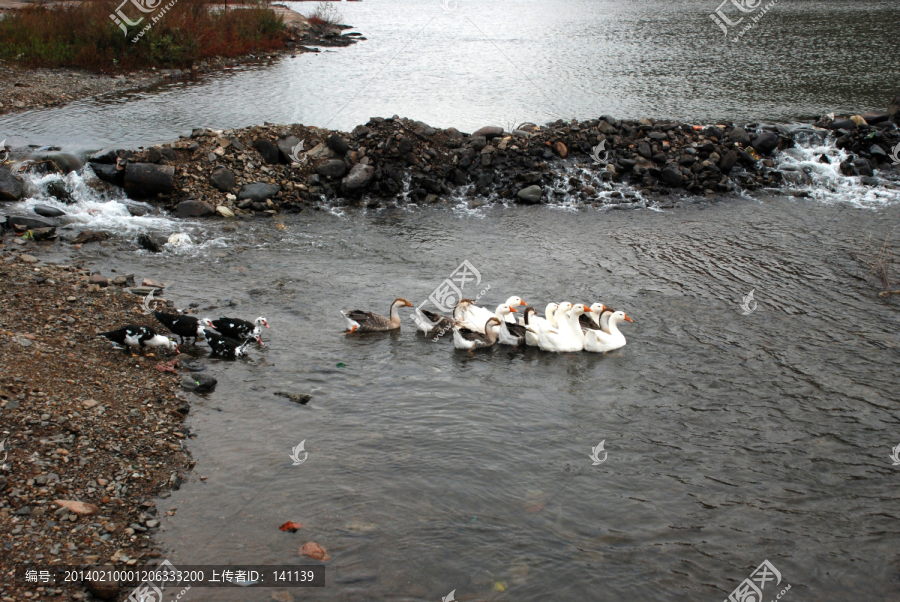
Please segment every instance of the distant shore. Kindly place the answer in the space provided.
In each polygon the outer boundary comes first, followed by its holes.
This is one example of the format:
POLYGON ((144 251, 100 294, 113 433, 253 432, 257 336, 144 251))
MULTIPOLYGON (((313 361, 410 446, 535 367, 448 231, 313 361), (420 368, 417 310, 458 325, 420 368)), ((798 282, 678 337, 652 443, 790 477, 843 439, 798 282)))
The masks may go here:
MULTIPOLYGON (((284 28, 284 47, 268 51, 252 52, 236 57, 215 56, 195 63, 184 69, 166 68, 160 65, 153 67, 124 72, 107 72, 73 67, 35 68, 22 65, 15 61, 0 59, 0 115, 31 110, 64 106, 72 102, 109 93, 145 90, 159 84, 169 81, 201 77, 208 73, 241 65, 273 60, 309 52, 319 52, 318 47, 344 47, 366 39, 359 34, 343 35, 341 30, 351 28, 345 25, 322 27, 312 27, 305 16, 282 5, 271 5, 268 9, 283 20, 284 28)), ((17 0, 0 0, 0 10, 17 10, 35 5, 17 0)), ((221 5, 211 5, 211 10, 221 10, 221 5)), ((240 10, 240 4, 228 10, 240 10)))

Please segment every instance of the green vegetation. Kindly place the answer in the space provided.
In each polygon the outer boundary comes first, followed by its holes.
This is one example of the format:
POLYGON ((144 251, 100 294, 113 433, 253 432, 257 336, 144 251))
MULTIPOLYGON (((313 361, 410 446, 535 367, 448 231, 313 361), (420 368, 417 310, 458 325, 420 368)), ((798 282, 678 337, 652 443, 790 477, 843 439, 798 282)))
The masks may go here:
POLYGON ((113 72, 152 67, 188 68, 195 62, 216 56, 233 57, 254 52, 265 52, 283 48, 283 20, 262 3, 244 5, 240 8, 224 11, 220 7, 198 0, 176 0, 174 4, 158 2, 157 10, 144 15, 129 2, 121 8, 132 21, 145 17, 139 24, 128 28, 128 36, 109 16, 118 8, 114 2, 87 0, 76 4, 44 6, 40 4, 17 11, 0 20, 0 58, 31 67, 76 67, 105 72, 113 72), (170 5, 160 17, 159 11, 170 5), (159 17, 155 23, 150 20, 155 16, 159 17))

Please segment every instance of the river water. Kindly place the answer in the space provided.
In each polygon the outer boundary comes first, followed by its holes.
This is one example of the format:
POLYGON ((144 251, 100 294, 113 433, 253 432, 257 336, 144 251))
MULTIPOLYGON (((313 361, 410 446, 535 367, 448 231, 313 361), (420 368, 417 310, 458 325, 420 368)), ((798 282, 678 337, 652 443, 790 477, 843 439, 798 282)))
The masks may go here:
MULTIPOLYGON (((339 4, 344 19, 369 39, 354 46, 228 70, 197 81, 169 84, 154 90, 78 102, 65 107, 0 117, 0 136, 13 144, 56 144, 75 151, 110 146, 125 148, 168 142, 196 127, 233 128, 263 123, 299 123, 348 131, 372 116, 398 115, 471 132, 484 125, 594 118, 605 113, 620 119, 650 117, 701 123, 727 121, 785 121, 832 112, 852 114, 885 109, 900 78, 900 4, 894 1, 780 0, 739 39, 739 28, 751 23, 769 2, 744 0, 743 5, 758 7, 726 37, 710 17, 720 5, 714 0, 661 1, 561 0, 446 0, 446 11, 441 0, 370 0, 339 4)), ((721 12, 734 23, 741 15, 730 2, 721 12)), ((301 12, 310 13, 312 3, 287 3, 301 12)))
MULTIPOLYGON (((183 487, 157 504, 167 511, 160 537, 173 564, 301 564, 300 545, 316 541, 331 554, 324 590, 190 589, 185 600, 393 600, 437 600, 454 590, 457 600, 722 600, 766 559, 782 574, 780 584, 767 583, 763 599, 806 600, 894 600, 900 597, 897 473, 889 454, 900 441, 897 302, 858 278, 849 252, 872 249, 900 224, 900 192, 889 183, 869 188, 840 175, 834 140, 810 139, 774 158, 780 168, 806 172, 808 180, 793 184, 809 199, 743 194, 672 210, 603 211, 566 202, 537 207, 474 205, 461 197, 441 210, 394 205, 375 211, 333 208, 270 220, 180 221, 159 214, 132 218, 121 194, 93 190, 89 174, 66 176, 76 204, 64 207, 75 227, 117 232, 114 244, 71 251, 105 274, 129 272, 167 282, 166 297, 210 317, 267 317, 266 346, 240 361, 211 360, 202 349, 192 353, 220 383, 211 395, 191 397, 189 448, 198 464, 183 487), (498 348, 471 356, 416 334, 406 309, 401 333, 352 338, 342 336, 341 308, 385 311, 398 295, 420 303, 466 259, 482 277, 463 291, 491 308, 515 293, 541 309, 548 301, 601 302, 628 311, 627 347, 605 356, 498 348), (151 256, 131 244, 145 230, 189 233, 196 243, 151 256), (312 394, 309 405, 297 405, 274 393, 312 394), (590 452, 603 441, 607 460, 594 466, 590 452), (294 466, 290 451, 303 442, 307 460, 294 466), (757 308, 745 316, 740 303, 753 290, 757 308), (289 519, 305 526, 294 535, 277 529, 289 519)), ((900 8, 894 2, 781 1, 737 42, 728 41, 710 18, 715 2, 490 1, 456 3, 368 0, 340 5, 346 20, 371 39, 353 47, 231 70, 202 80, 0 118, 0 135, 13 143, 58 144, 71 151, 167 142, 197 126, 232 128, 271 120, 350 129, 373 115, 398 114, 460 129, 571 117, 667 117, 696 122, 757 120, 788 121, 804 115, 884 109, 898 79, 900 8)), ((57 175, 29 181, 31 197, 15 210, 52 202, 43 190, 57 175)))
MULTIPOLYGON (((898 324, 896 304, 859 279, 847 253, 886 235, 900 217, 896 204, 876 211, 811 201, 762 197, 670 212, 553 211, 547 208, 495 208, 475 217, 444 210, 399 210, 339 216, 323 211, 284 218, 282 231, 269 219, 206 227, 208 239, 226 241, 222 246, 149 257, 142 252, 93 257, 92 265, 162 279, 177 306, 199 303, 202 315, 267 316, 266 346, 240 361, 199 359, 220 382, 209 397, 193 396, 191 450, 198 464, 185 486, 159 505, 178 512, 166 518, 161 536, 173 564, 299 564, 298 547, 313 540, 331 553, 325 590, 294 590, 294 599, 351 600, 437 600, 455 589, 459 600, 631 600, 638 599, 721 600, 767 558, 779 570, 793 600, 888 600, 900 595, 896 528, 900 498, 889 453, 900 441, 897 406, 898 324), (397 295, 421 303, 465 259, 481 273, 481 283, 464 289, 492 307, 514 293, 540 307, 551 300, 598 301, 623 309, 636 321, 623 327, 629 345, 606 356, 585 353, 559 355, 499 348, 472 356, 416 334, 408 315, 399 334, 346 338, 339 309, 384 310, 397 295), (274 395, 279 391, 314 395, 306 407, 274 395), (609 458, 596 467, 589 456, 602 440, 609 458), (745 316, 740 301, 753 289, 758 306, 745 316), (302 441, 308 458, 295 467, 289 454, 302 441), (277 530, 288 519, 306 525, 294 535, 277 530)), ((191 600, 270 600, 273 589, 191 589, 191 600)))

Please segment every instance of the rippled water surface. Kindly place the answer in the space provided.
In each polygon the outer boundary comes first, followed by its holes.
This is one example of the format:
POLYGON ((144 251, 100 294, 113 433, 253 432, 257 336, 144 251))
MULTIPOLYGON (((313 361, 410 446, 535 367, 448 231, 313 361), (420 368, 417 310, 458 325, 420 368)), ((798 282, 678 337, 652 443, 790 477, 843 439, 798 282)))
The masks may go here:
MULTIPOLYGON (((267 316, 266 346, 240 361, 198 359, 220 383, 209 397, 194 397, 189 423, 197 436, 188 443, 198 465, 182 489, 160 503, 160 510, 179 509, 164 520, 163 541, 174 564, 299 563, 298 547, 312 540, 331 553, 325 590, 294 590, 293 600, 437 600, 455 589, 458 600, 722 600, 766 558, 780 571, 790 600, 893 600, 899 596, 897 538, 900 497, 889 451, 900 442, 898 419, 898 300, 886 300, 857 278, 847 255, 870 235, 878 241, 897 223, 898 209, 863 210, 808 201, 769 198, 673 212, 569 212, 535 208, 490 211, 480 218, 436 210, 336 215, 317 211, 286 219, 281 231, 269 220, 238 222, 236 231, 211 231, 230 241, 225 248, 178 255, 127 254, 95 263, 162 279, 177 305, 199 302, 205 315, 267 316), (479 269, 491 308, 513 293, 540 307, 551 300, 598 301, 626 310, 636 323, 623 326, 629 345, 606 356, 497 349, 472 356, 416 335, 407 316, 400 334, 352 338, 341 336, 340 309, 363 308, 384 311, 395 296, 423 300, 465 258, 479 269), (309 406, 296 406, 274 392, 312 393, 309 406), (738 303, 753 288, 758 307, 744 316, 738 303), (294 467, 288 454, 303 440, 309 457, 294 467), (588 455, 603 440, 608 460, 595 467, 588 455), (277 529, 287 519, 306 525, 294 535, 277 529)), ((273 589, 193 589, 190 600, 271 600, 273 589)))
MULTIPOLYGON (((172 84, 155 91, 74 103, 64 108, 0 117, 0 135, 13 143, 62 144, 75 149, 164 143, 199 126, 230 128, 267 122, 296 123, 349 130, 373 116, 399 115, 470 131, 484 125, 591 118, 608 113, 619 118, 664 117, 696 122, 791 119, 833 111, 851 113, 885 109, 900 78, 900 5, 892 1, 780 0, 738 40, 736 28, 727 39, 710 17, 720 5, 714 0, 663 1, 533 0, 447 0, 445 11, 440 0, 369 0, 339 4, 344 19, 369 39, 354 46, 277 60, 273 64, 237 68, 193 82, 172 84)), ((735 22, 741 13, 729 2, 722 13, 735 22)), ((311 3, 287 3, 302 12, 312 11, 311 3)), ((747 25, 763 8, 756 8, 738 27, 747 25)), ((749 0, 742 5, 769 5, 749 0)))

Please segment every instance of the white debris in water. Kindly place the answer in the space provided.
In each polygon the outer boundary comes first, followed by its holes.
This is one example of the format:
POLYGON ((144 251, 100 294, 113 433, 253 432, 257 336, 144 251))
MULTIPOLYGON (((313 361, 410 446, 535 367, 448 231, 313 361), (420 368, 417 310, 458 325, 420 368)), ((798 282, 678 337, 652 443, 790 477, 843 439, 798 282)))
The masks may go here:
POLYGON ((188 234, 184 233, 177 233, 170 235, 166 243, 176 248, 190 246, 194 244, 192 240, 188 234))

